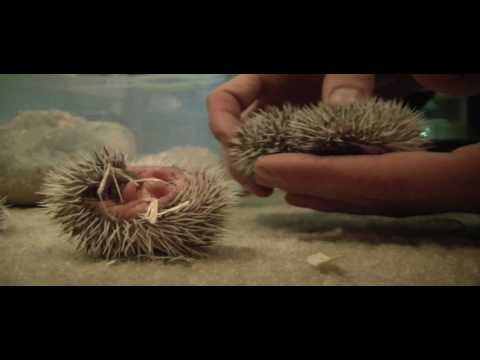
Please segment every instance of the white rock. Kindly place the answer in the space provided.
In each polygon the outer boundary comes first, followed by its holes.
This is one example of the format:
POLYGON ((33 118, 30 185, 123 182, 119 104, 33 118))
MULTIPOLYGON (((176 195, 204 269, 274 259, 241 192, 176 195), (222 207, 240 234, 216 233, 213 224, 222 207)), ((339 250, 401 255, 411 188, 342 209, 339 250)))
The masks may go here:
POLYGON ((129 129, 117 123, 100 121, 90 121, 61 111, 54 110, 50 111, 28 111, 20 113, 11 121, 0 127, 0 198, 7 195, 9 203, 16 205, 35 205, 41 198, 36 193, 40 190, 45 173, 72 156, 81 152, 100 150, 104 147, 114 150, 121 151, 133 158, 136 154, 136 146, 134 136, 129 129))

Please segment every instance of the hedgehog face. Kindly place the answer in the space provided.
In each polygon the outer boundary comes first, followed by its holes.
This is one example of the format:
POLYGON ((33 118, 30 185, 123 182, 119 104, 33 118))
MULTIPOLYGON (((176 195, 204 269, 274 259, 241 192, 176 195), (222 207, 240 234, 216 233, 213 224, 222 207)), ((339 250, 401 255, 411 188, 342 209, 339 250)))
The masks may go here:
POLYGON ((168 206, 183 189, 184 191, 187 185, 187 180, 185 175, 180 169, 172 167, 137 167, 133 166, 127 168, 127 172, 132 176, 132 180, 119 184, 119 189, 121 196, 115 194, 115 185, 112 180, 108 181, 108 187, 102 190, 106 195, 101 200, 96 203, 96 207, 102 214, 111 216, 118 219, 127 220, 131 220, 139 217, 145 214, 152 200, 156 200, 160 209, 168 206))

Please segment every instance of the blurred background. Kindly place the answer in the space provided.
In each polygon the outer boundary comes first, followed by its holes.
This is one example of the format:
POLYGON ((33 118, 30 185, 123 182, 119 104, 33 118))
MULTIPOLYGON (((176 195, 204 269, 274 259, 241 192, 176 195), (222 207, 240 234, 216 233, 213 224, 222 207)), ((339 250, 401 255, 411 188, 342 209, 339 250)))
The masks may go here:
MULTIPOLYGON (((9 74, 0 76, 0 125, 12 119, 19 111, 56 109, 82 116, 90 120, 105 120, 119 123, 129 128, 136 136, 140 153, 154 153, 179 145, 203 146, 215 151, 219 148, 208 128, 208 117, 206 107, 206 97, 214 88, 236 75, 232 74, 163 74, 127 75, 123 74, 93 75, 60 74, 48 75, 9 74)), ((437 145, 437 149, 446 150, 466 144, 480 141, 480 123, 473 121, 479 114, 478 98, 453 98, 445 96, 436 96, 422 108, 428 119, 427 132, 437 145)))

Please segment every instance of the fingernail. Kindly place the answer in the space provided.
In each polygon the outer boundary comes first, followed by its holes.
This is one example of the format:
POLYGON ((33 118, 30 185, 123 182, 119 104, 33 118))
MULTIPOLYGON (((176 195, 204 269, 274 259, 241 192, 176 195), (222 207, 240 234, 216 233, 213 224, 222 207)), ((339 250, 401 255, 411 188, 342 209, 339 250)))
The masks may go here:
POLYGON ((328 102, 333 105, 347 105, 355 102, 361 99, 365 95, 359 89, 353 88, 340 87, 333 90, 329 97, 328 102))

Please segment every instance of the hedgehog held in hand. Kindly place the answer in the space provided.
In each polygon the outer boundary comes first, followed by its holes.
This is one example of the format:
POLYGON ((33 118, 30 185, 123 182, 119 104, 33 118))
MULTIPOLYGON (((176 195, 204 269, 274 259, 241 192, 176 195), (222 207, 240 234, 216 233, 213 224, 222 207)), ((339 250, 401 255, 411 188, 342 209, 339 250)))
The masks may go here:
POLYGON ((206 249, 217 241, 224 231, 228 211, 235 202, 236 196, 232 182, 227 179, 223 170, 219 167, 201 167, 165 153, 149 161, 128 165, 123 154, 110 154, 107 149, 71 162, 60 169, 51 170, 48 174, 41 194, 45 197, 43 203, 52 217, 61 224, 62 230, 78 240, 77 248, 85 250, 90 255, 107 259, 116 259, 136 257, 173 259, 180 258, 187 259, 206 255, 206 249))
POLYGON ((254 162, 261 156, 283 153, 302 153, 320 155, 342 155, 381 154, 400 151, 416 151, 424 149, 427 142, 423 136, 424 126, 422 114, 414 111, 402 103, 372 98, 368 100, 344 106, 322 103, 301 107, 296 107, 289 104, 279 107, 271 107, 250 113, 245 119, 243 126, 231 143, 230 152, 233 167, 240 173, 248 177, 254 176, 254 162))

